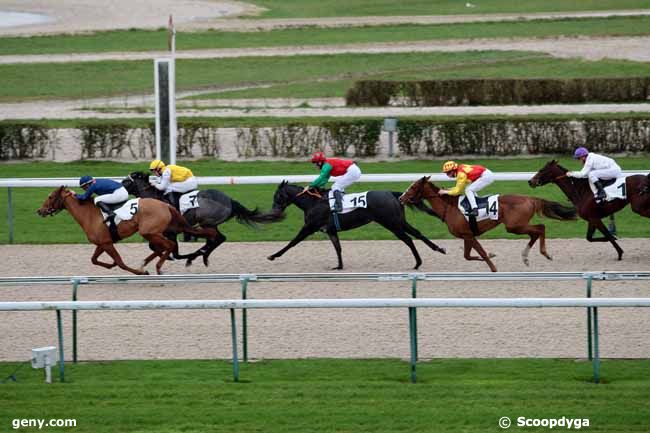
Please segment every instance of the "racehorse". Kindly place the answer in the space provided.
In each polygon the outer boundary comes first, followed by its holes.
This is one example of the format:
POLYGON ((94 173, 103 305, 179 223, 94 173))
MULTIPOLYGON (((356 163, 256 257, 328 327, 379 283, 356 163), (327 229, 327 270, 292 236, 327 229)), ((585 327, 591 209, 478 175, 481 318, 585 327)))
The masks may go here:
POLYGON ((565 176, 568 170, 558 164, 557 160, 551 160, 529 180, 529 185, 533 188, 554 182, 564 193, 577 209, 579 216, 588 222, 586 238, 589 242, 611 242, 618 254, 618 260, 622 260, 623 251, 617 243, 615 238, 604 225, 601 219, 617 212, 630 203, 633 211, 645 217, 650 217, 650 194, 644 194, 644 187, 650 184, 650 179, 643 175, 628 176, 625 181, 626 199, 617 199, 600 203, 597 203, 591 190, 587 178, 575 178, 565 176), (593 234, 597 228, 604 236, 600 238, 594 238, 593 234))
POLYGON ((543 199, 518 195, 498 195, 498 219, 487 219, 477 222, 477 232, 475 236, 464 214, 458 209, 458 196, 439 195, 439 188, 429 181, 430 177, 426 176, 416 181, 398 198, 402 204, 417 203, 425 199, 430 203, 432 212, 446 223, 451 234, 464 240, 464 259, 485 261, 493 272, 498 271, 489 256, 475 237, 488 231, 503 223, 508 232, 518 234, 527 234, 531 239, 522 252, 522 259, 525 265, 529 265, 528 253, 539 237, 540 253, 548 259, 552 260, 546 249, 544 224, 530 225, 530 220, 536 214, 560 220, 576 220, 576 208, 563 206, 559 203, 548 201, 543 199), (472 249, 476 250, 480 257, 470 255, 472 249))
MULTIPOLYGON (((421 240, 435 251, 445 254, 445 249, 434 244, 405 220, 404 211, 397 198, 400 194, 387 191, 369 191, 366 196, 367 208, 358 208, 352 211, 338 215, 339 223, 341 231, 353 229, 367 224, 371 222, 376 222, 391 232, 409 247, 416 261, 415 269, 419 268, 422 263, 421 258, 412 240, 409 235, 421 240)), ((305 223, 296 236, 285 247, 267 258, 272 261, 279 257, 310 235, 320 230, 326 232, 336 251, 338 260, 337 270, 343 269, 343 264, 340 243, 327 198, 327 192, 313 192, 303 193, 303 187, 283 181, 278 187, 274 195, 272 208, 275 213, 282 214, 289 205, 294 204, 305 213, 305 223)))
MULTIPOLYGON (((198 191, 198 207, 186 211, 183 215, 190 225, 214 229, 216 233, 216 239, 208 239, 205 245, 193 253, 185 255, 179 255, 177 248, 173 253, 174 259, 187 259, 186 265, 189 266, 195 258, 201 255, 205 266, 208 266, 208 260, 210 253, 225 241, 226 237, 218 230, 218 226, 234 217, 241 223, 254 227, 256 223, 267 223, 277 221, 284 217, 271 213, 261 213, 257 209, 249 210, 240 203, 218 190, 209 189, 198 191)), ((166 201, 163 192, 151 186, 149 182, 149 175, 143 172, 134 172, 121 182, 129 193, 137 197, 150 198, 166 201)), ((176 234, 169 234, 168 238, 175 239, 176 234)))
POLYGON ((128 237, 137 232, 148 241, 155 251, 144 260, 142 267, 138 269, 131 268, 125 264, 116 249, 108 228, 104 222, 101 211, 90 201, 78 201, 73 192, 61 186, 51 193, 37 212, 42 217, 51 216, 63 210, 67 210, 84 231, 89 242, 95 244, 96 248, 91 260, 93 264, 110 269, 117 266, 125 270, 138 275, 149 274, 143 268, 156 257, 160 257, 155 269, 160 275, 162 266, 175 246, 175 242, 166 238, 163 234, 166 230, 189 233, 195 236, 213 238, 217 235, 212 229, 195 229, 189 225, 180 213, 174 208, 157 200, 140 198, 137 211, 131 220, 121 221, 117 226, 117 232, 120 239, 128 237), (98 259, 105 252, 115 261, 112 263, 103 262, 98 259))

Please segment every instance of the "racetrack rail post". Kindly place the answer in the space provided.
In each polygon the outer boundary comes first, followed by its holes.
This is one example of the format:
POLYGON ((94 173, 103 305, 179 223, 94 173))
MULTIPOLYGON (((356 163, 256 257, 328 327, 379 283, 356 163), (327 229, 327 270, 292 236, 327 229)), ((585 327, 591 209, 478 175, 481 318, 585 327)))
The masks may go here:
POLYGON ((64 383, 64 348, 63 343, 64 345, 62 325, 61 310, 57 309, 56 311, 57 319, 57 325, 59 348, 59 367, 60 381, 64 383))
MULTIPOLYGON (((78 358, 77 353, 77 347, 78 349, 77 342, 77 310, 72 310, 72 334, 73 356, 73 363, 77 363, 78 358)), ((78 286, 80 282, 79 279, 72 279, 72 300, 77 302, 77 292, 78 286)))
POLYGON ((239 382, 239 365, 238 360, 237 341, 236 318, 235 313, 235 309, 231 307, 230 311, 231 323, 232 346, 233 356, 233 376, 234 382, 239 382))
MULTIPOLYGON (((588 306, 587 311, 587 356, 590 361, 593 359, 593 354, 592 331, 592 308, 588 306)), ((591 298, 592 292, 592 277, 588 275, 587 279, 586 294, 587 298, 591 298)))

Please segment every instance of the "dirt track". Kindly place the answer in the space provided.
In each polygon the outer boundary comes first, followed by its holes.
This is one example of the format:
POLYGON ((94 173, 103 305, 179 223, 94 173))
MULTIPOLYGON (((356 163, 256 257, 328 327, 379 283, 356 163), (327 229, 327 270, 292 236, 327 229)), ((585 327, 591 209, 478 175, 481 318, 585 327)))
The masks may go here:
MULTIPOLYGON (((585 312, 564 309, 521 310, 457 309, 422 310, 418 312, 421 357, 583 357, 585 352, 585 312)), ((408 357, 408 328, 406 311, 382 310, 262 310, 249 312, 249 351, 252 358, 354 357, 408 357)), ((227 358, 231 356, 228 313, 224 311, 167 311, 163 312, 84 312, 79 315, 80 358, 85 359, 194 358, 227 358)), ((646 239, 624 239, 625 259, 618 263, 610 246, 602 244, 589 244, 582 240, 549 240, 549 248, 555 259, 551 263, 532 250, 530 268, 521 265, 520 252, 526 242, 522 240, 485 241, 486 248, 497 254, 495 265, 502 271, 561 271, 648 270, 649 256, 646 239)), ((209 269, 196 265, 188 272, 233 273, 324 272, 336 262, 328 241, 304 242, 273 263, 263 258, 280 248, 281 243, 227 243, 215 252, 209 269)), ((52 246, 0 246, 0 275, 9 276, 122 274, 93 266, 89 260, 93 247, 78 245, 52 246)), ((421 283, 417 286, 419 297, 584 297, 584 282, 421 283)), ((249 298, 315 298, 410 297, 410 284, 402 282, 364 283, 250 283, 249 298)), ((650 358, 648 311, 641 309, 600 309, 601 353, 603 357, 650 358)), ((80 300, 179 299, 228 299, 241 297, 239 285, 218 284, 178 285, 156 285, 81 286, 80 300)), ((0 314, 0 360, 27 360, 31 348, 57 344, 54 312, 12 313, 0 314)), ((347 272, 409 272, 414 262, 404 245, 392 241, 351 241, 342 243, 347 272)), ((421 271, 487 271, 482 262, 464 262, 459 241, 445 240, 437 242, 449 249, 446 257, 419 246, 424 262, 421 271)), ((37 286, 33 287, 0 287, 0 300, 70 300, 71 288, 66 286, 37 286)), ((648 297, 650 285, 646 282, 595 282, 595 296, 648 297)), ((145 254, 144 245, 120 245, 126 261, 135 265, 145 254)), ((70 356, 71 314, 65 313, 66 353, 70 356)), ((181 263, 172 263, 165 269, 170 273, 186 273, 181 263)), ((183 245, 185 250, 195 246, 183 245)))

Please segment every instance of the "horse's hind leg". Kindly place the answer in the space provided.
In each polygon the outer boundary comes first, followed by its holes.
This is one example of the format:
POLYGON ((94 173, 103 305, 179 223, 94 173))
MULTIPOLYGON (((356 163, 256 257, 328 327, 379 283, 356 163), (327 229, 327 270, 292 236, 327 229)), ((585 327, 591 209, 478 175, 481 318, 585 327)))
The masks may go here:
POLYGON ((289 244, 277 252, 267 257, 268 260, 272 261, 281 256, 287 251, 315 232, 317 230, 311 226, 305 225, 301 229, 297 235, 289 243, 289 244))
POLYGON ((441 253, 446 254, 445 248, 439 246, 432 242, 418 230, 405 221, 404 224, 404 230, 409 234, 422 241, 433 250, 441 253))
POLYGON ((105 252, 103 248, 101 246, 97 246, 93 255, 91 258, 91 262, 95 265, 101 266, 107 268, 107 269, 111 269, 117 265, 118 264, 114 261, 113 263, 108 263, 98 260, 98 257, 102 255, 101 254, 105 252))
POLYGON ((203 250, 202 257, 203 255, 203 262, 206 267, 209 265, 209 257, 212 252, 224 242, 227 240, 226 236, 221 233, 217 231, 217 238, 214 240, 208 239, 207 244, 198 251, 203 250))
POLYGON ((545 239, 545 227, 542 223, 537 225, 513 226, 506 225, 506 229, 509 233, 518 234, 526 234, 531 238, 521 254, 522 260, 525 265, 529 267, 529 253, 536 241, 541 237, 540 246, 540 251, 547 259, 552 260, 552 258, 546 251, 544 237, 545 239))
POLYGON ((126 265, 112 243, 108 244, 104 244, 101 246, 105 252, 111 256, 115 262, 120 268, 130 272, 137 275, 148 275, 148 272, 143 270, 138 270, 130 267, 126 265))
POLYGON ((415 269, 417 270, 422 264, 422 260, 413 242, 413 241, 405 231, 401 229, 393 229, 386 227, 389 230, 397 237, 409 247, 416 261, 415 269))

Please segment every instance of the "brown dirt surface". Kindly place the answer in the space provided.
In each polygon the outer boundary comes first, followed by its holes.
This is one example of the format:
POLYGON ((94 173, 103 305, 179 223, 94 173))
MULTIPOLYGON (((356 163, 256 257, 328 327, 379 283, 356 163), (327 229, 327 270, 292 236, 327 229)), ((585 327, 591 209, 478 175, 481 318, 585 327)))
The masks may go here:
MULTIPOLYGON (((422 359, 442 357, 585 357, 586 317, 584 309, 418 309, 419 349, 422 359)), ((248 312, 250 357, 259 359, 325 357, 366 358, 408 358, 408 312, 394 309, 306 309, 302 310, 257 310, 248 312)), ((91 311, 79 313, 79 357, 86 360, 174 358, 229 358, 231 354, 229 313, 225 311, 172 310, 119 312, 91 311)), ((484 240, 484 247, 496 254, 495 263, 500 271, 648 271, 648 239, 623 239, 624 261, 616 261, 613 249, 606 244, 590 244, 580 239, 568 240, 552 239, 547 243, 554 260, 549 262, 533 248, 530 267, 523 266, 520 256, 525 240, 484 240)), ((306 241, 272 263, 264 258, 285 244, 281 243, 226 243, 214 252, 208 269, 197 263, 188 270, 180 263, 169 263, 164 269, 169 273, 280 273, 325 272, 336 263, 334 252, 328 241, 306 241)), ((28 246, 0 246, 0 276, 96 275, 124 275, 123 271, 102 269, 89 263, 93 247, 85 245, 28 246)), ((355 298, 410 297, 410 282, 365 282, 251 283, 247 296, 252 299, 355 298)), ((419 282, 418 297, 584 297, 585 282, 538 281, 534 282, 419 282)), ((240 284, 178 284, 127 284, 81 285, 79 300, 240 299, 240 284)), ((650 358, 650 325, 646 309, 611 309, 600 310, 601 352, 602 357, 650 358)), ((0 360, 27 360, 33 347, 57 344, 55 314, 50 312, 12 312, 0 314, 0 360)), ((345 272, 410 272, 414 262, 406 247, 398 241, 343 241, 345 272)), ((459 240, 436 241, 449 250, 446 257, 417 244, 424 261, 421 272, 446 271, 487 272, 485 264, 462 259, 462 246, 459 240)), ((0 301, 71 300, 71 286, 38 285, 30 286, 0 286, 0 301)), ((594 282, 594 297, 647 297, 650 285, 646 280, 621 282, 594 282)), ((118 246, 128 264, 137 264, 148 252, 143 244, 126 244, 118 246)), ((64 312, 66 356, 71 357, 71 312, 64 312)), ((198 244, 182 244, 182 252, 194 248, 198 244)))

